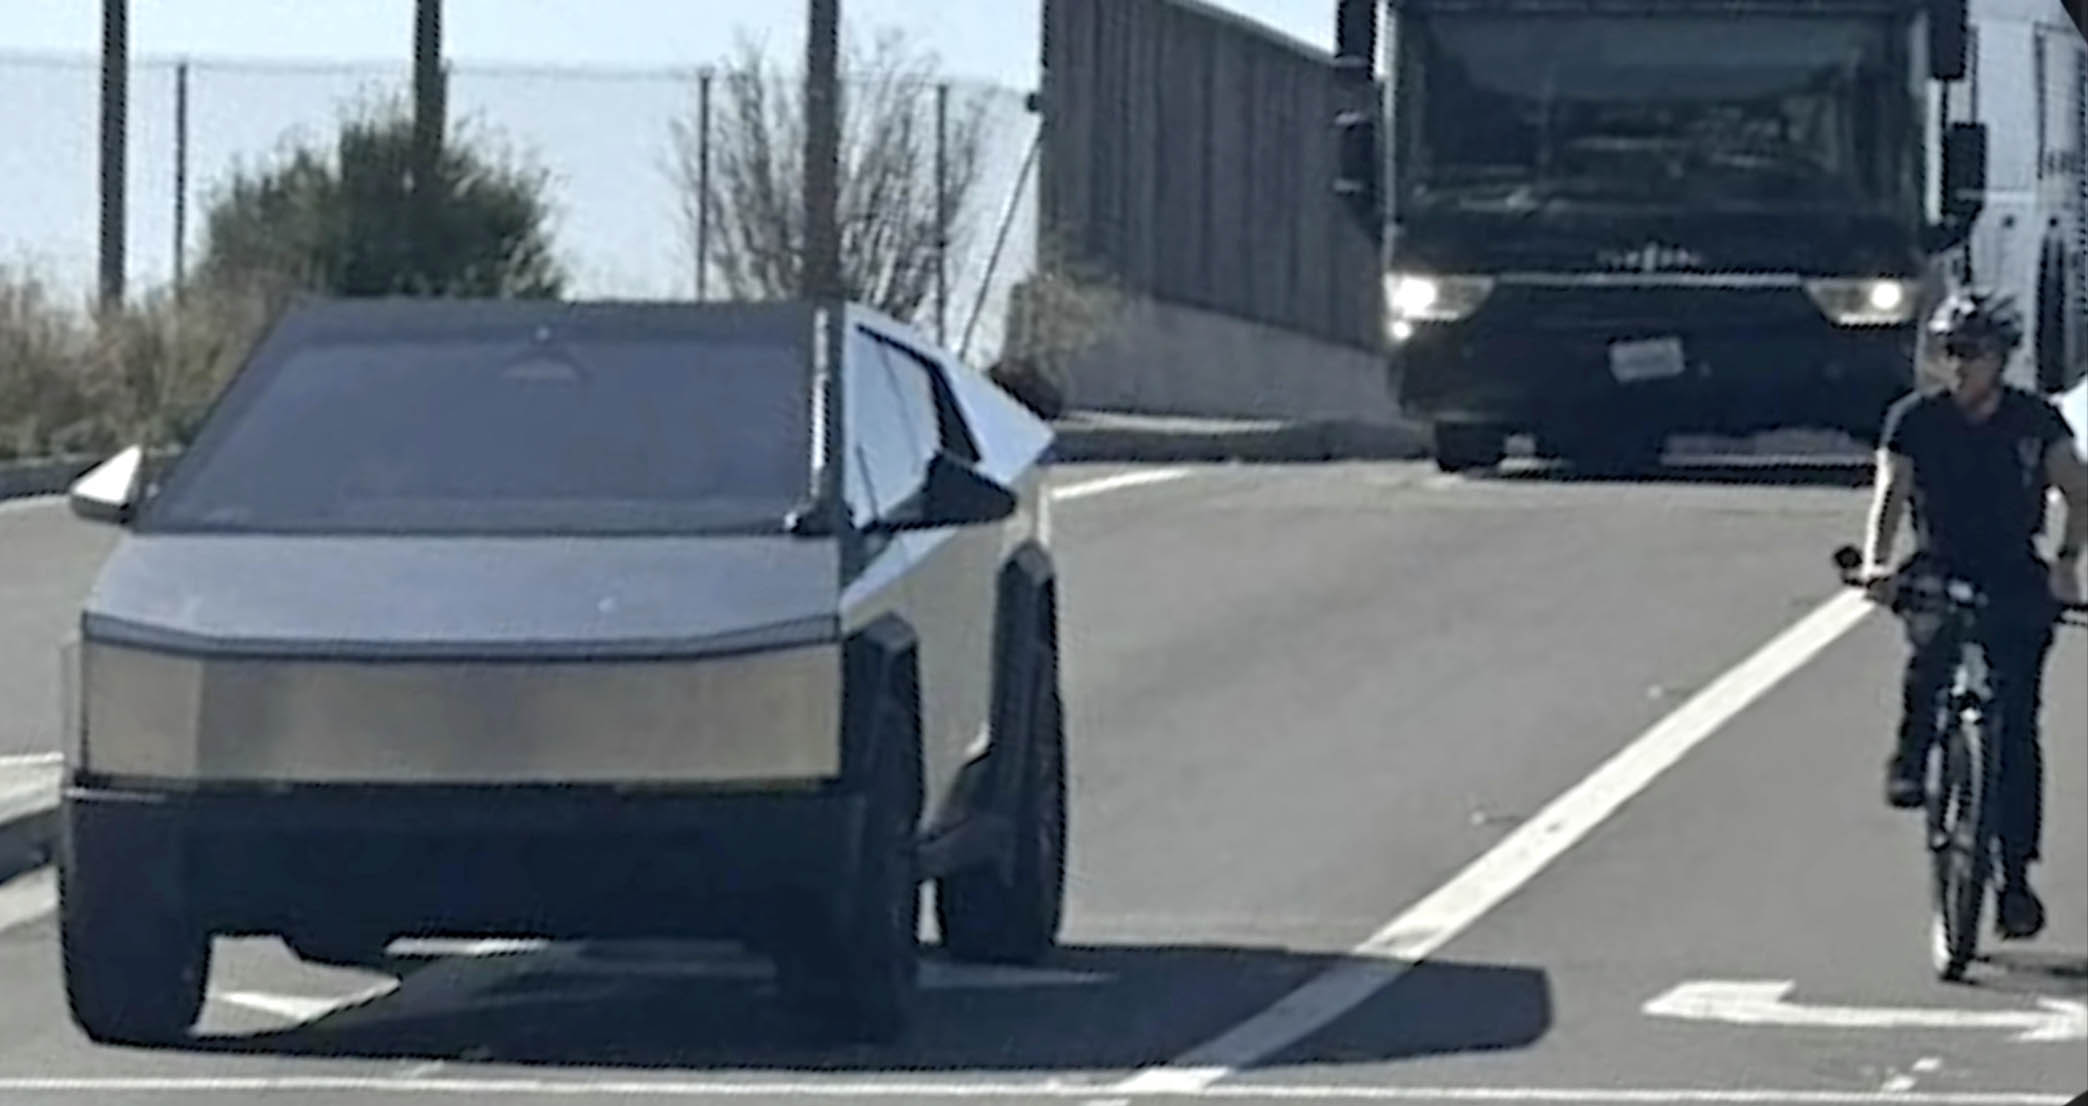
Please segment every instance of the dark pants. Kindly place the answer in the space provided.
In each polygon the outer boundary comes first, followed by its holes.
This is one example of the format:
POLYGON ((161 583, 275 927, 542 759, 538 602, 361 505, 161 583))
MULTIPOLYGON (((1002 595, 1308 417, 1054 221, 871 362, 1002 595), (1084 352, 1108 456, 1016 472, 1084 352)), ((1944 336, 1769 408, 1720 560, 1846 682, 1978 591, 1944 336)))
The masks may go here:
MULTIPOLYGON (((1987 583, 1992 602, 1983 627, 1998 720, 2002 770, 1996 785, 1998 832, 2005 876, 2012 881, 2041 855, 2042 756, 2038 729, 2043 670, 2054 636, 2046 577, 2025 572, 1987 583)), ((1919 758, 1932 746, 1950 687, 1960 644, 1941 619, 1916 613, 1905 620, 1912 653, 1904 676, 1900 755, 1919 758)))

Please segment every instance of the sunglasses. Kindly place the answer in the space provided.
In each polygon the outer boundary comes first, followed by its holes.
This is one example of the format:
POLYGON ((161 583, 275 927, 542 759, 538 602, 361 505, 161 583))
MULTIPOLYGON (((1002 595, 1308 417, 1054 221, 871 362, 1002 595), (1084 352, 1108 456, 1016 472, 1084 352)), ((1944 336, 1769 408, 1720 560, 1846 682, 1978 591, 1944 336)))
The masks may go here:
POLYGON ((1971 360, 1990 355, 1999 351, 1994 344, 1973 339, 1955 339, 1944 344, 1943 351, 1949 357, 1960 360, 1971 360))

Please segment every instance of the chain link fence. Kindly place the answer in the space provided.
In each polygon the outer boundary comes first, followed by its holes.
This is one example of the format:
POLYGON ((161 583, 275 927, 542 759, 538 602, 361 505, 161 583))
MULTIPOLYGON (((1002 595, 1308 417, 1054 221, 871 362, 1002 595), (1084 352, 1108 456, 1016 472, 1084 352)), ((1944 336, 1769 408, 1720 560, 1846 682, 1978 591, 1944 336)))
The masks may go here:
MULTIPOLYGON (((553 212, 552 235, 574 298, 648 299, 728 298, 746 292, 728 273, 735 227, 755 215, 720 206, 744 198, 713 188, 703 195, 696 169, 721 166, 748 143, 731 98, 736 69, 638 70, 451 65, 446 101, 450 134, 514 156, 546 173, 553 212)), ((361 110, 410 96, 410 59, 392 64, 313 65, 224 60, 136 59, 129 79, 125 197, 126 290, 132 300, 169 287, 196 267, 210 204, 236 173, 268 168, 298 145, 330 152, 338 125, 361 110)), ((949 244, 911 321, 984 365, 997 356, 1009 290, 1028 276, 1036 246, 1033 159, 1039 123, 1023 91, 977 84, 920 82, 894 89, 851 80, 843 101, 900 105, 910 128, 905 164, 883 167, 890 186, 903 179, 910 203, 928 202, 931 239, 949 244), (964 187, 935 204, 938 167, 964 187)), ((99 66, 95 57, 0 56, 0 191, 0 264, 37 276, 60 300, 88 302, 97 267, 99 66)), ((792 80, 768 77, 772 102, 795 101, 792 80)), ((866 229, 856 245, 874 252, 883 239, 866 229)), ((844 146, 844 157, 875 158, 860 142, 844 146)), ((776 159, 795 162, 798 150, 778 147, 776 159)), ((786 125, 773 135, 797 141, 786 125)))

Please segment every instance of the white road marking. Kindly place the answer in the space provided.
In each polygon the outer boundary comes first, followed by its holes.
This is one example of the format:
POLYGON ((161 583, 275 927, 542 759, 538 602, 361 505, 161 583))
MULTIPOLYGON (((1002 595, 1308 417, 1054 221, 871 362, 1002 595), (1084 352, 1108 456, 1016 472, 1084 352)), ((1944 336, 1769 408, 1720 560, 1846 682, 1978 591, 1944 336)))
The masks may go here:
POLYGON ((446 938, 401 938, 391 943, 386 951, 395 956, 451 957, 478 958, 511 955, 539 951, 549 944, 542 939, 526 938, 450 939, 446 938))
POLYGON ((1163 1065, 1144 1070, 1113 1089, 1129 1095, 1204 1089, 1322 1028, 1431 955, 1537 875, 1723 725, 1861 621, 1874 607, 1860 592, 1842 591, 1710 684, 1442 886, 1351 951, 1347 959, 1240 1025, 1163 1065))
MULTIPOLYGON (((928 1099, 1094 1099, 1094 1088, 1057 1083, 1030 1084, 881 1081, 798 1082, 577 1079, 422 1079, 307 1076, 202 1077, 0 1077, 0 1094, 214 1094, 353 1093, 506 1097, 575 1097, 813 1099, 921 1098, 928 1099)), ((1395 1087, 1364 1085, 1238 1085, 1177 1092, 1156 1092, 1154 1096, 1212 1100, 1510 1103, 1606 1106, 2069 1106, 2065 1093, 1973 1092, 1891 1094, 1847 1091, 1497 1087, 1395 1087)))
POLYGON ((4 884, 0 884, 0 933, 39 919, 53 911, 56 906, 56 880, 54 870, 47 866, 32 871, 4 884))
POLYGON ((0 756, 0 772, 16 769, 55 766, 63 763, 63 754, 56 752, 29 754, 13 754, 0 756))
POLYGON ((1941 1070, 1942 1066, 1941 1058, 1927 1057, 1919 1060, 1913 1065, 1912 1069, 1915 1073, 1924 1074, 1932 1074, 1941 1070))
POLYGON ((341 1010, 366 1003, 390 993, 400 986, 398 979, 390 979, 351 995, 335 997, 318 997, 250 991, 212 992, 210 997, 219 1001, 269 1014, 297 1024, 309 1023, 341 1010))
POLYGON ((1063 486, 1052 490, 1049 497, 1055 501, 1071 501, 1126 489, 1180 480, 1194 474, 1190 468, 1166 468, 1131 472, 1063 486))
POLYGON ((2039 999, 2042 1011, 1973 1010, 1805 1005, 1785 1001, 1795 984, 1791 981, 1699 981, 1684 983, 1647 1003, 1642 1010, 1650 1016, 1745 1025, 1827 1029, 2017 1030, 2016 1041, 2049 1043, 2088 1039, 2088 1003, 2050 998, 2039 999))
POLYGON ((1882 1093, 1895 1096, 1902 1095, 1913 1090, 1917 1083, 1917 1079, 1912 1075, 1903 1074, 1893 1076, 1881 1088, 1882 1093))

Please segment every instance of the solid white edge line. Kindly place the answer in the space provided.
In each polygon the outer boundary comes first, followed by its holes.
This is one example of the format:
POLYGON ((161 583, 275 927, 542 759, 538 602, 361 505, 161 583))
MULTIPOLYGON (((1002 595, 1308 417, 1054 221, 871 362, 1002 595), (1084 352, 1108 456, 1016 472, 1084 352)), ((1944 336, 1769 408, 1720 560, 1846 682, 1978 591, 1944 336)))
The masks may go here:
POLYGON ((1052 489, 1050 499, 1061 502, 1076 500, 1115 491, 1178 480, 1192 475, 1193 470, 1188 468, 1167 468, 1154 470, 1130 472, 1068 485, 1052 489))
MULTIPOLYGON (((175 1093, 341 1093, 438 1094, 523 1097, 776 1098, 969 1098, 1096 1099, 1097 1087, 1056 1083, 1025 1084, 944 1082, 775 1082, 745 1081, 489 1079, 292 1076, 203 1077, 88 1077, 0 1078, 0 1093, 73 1093, 110 1094, 175 1093)), ((2065 1106, 2070 1101, 2064 1093, 1962 1092, 1884 1094, 1876 1092, 1502 1087, 1393 1087, 1358 1085, 1241 1085, 1152 1095, 1193 1099, 1571 1104, 1630 1104, 1634 1106, 2065 1106)))
POLYGON ((1349 952, 1348 958, 1254 1016, 1166 1064, 1146 1069, 1112 1088, 1118 1093, 1145 1094, 1201 1090, 1325 1027, 1430 956, 1519 889, 1732 718, 1863 619, 1873 606, 1860 592, 1840 592, 1709 685, 1451 879, 1349 952))

